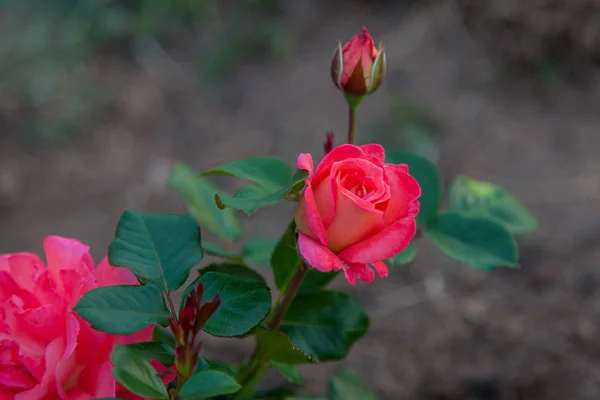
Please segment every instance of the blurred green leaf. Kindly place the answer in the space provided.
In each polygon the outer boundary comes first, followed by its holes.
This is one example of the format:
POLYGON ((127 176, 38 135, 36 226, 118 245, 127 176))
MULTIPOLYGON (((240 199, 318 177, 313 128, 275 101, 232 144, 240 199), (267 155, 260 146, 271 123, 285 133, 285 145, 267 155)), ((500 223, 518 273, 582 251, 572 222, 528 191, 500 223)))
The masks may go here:
POLYGON ((538 225, 537 219, 523 204, 501 187, 490 183, 481 181, 466 177, 458 177, 454 181, 450 188, 449 201, 449 207, 451 210, 488 218, 503 225, 509 230, 514 233, 526 233, 536 229, 538 225))
POLYGON ((279 240, 271 257, 270 263, 272 267, 276 286, 279 290, 281 292, 285 291, 292 277, 299 266, 301 261, 296 247, 296 226, 294 221, 292 221, 287 228, 280 240, 279 240))
MULTIPOLYGON (((227 209, 223 210, 219 209, 215 203, 215 194, 223 192, 217 187, 204 178, 198 176, 196 172, 188 166, 182 163, 180 163, 174 166, 170 178, 170 185, 180 192, 190 212, 202 227, 226 240, 237 240, 242 236, 243 232, 241 223, 235 210, 231 209, 227 209)), ((211 244, 205 244, 205 246, 211 246, 211 244)), ((215 246, 212 246, 214 251, 215 246)))
POLYGON ((222 363, 215 361, 206 359, 205 357, 200 357, 197 364, 196 371, 214 370, 223 372, 234 377, 235 375, 234 371, 228 366, 222 363))
POLYGON ((262 266, 269 266, 271 258, 277 244, 277 240, 269 238, 255 238, 245 243, 242 252, 243 259, 247 262, 253 263, 262 266))
POLYGON ((379 397, 364 385, 358 376, 348 370, 345 370, 333 376, 329 385, 329 400, 379 400, 379 397))
POLYGON ((241 387, 237 382, 234 377, 221 371, 209 370, 197 372, 189 378, 183 386, 179 395, 180 400, 195 400, 227 394, 233 393, 239 390, 241 387))
POLYGON ((167 399, 168 395, 162 379, 158 376, 156 371, 148 361, 136 354, 130 349, 124 346, 116 346, 111 355, 111 360, 114 366, 113 373, 114 377, 126 388, 130 391, 141 396, 156 399, 167 399))
POLYGON ((395 256, 387 260, 388 264, 392 267, 408 264, 412 262, 415 258, 417 254, 417 249, 415 245, 411 243, 405 249, 395 256))
POLYGON ((272 361, 271 362, 272 367, 279 371, 284 378, 291 383, 296 384, 302 384, 302 377, 299 368, 295 365, 286 364, 272 361))
POLYGON ((283 333, 278 331, 269 330, 262 328, 258 328, 255 333, 257 346, 256 347, 260 358, 264 360, 269 360, 282 363, 293 364, 310 363, 312 360, 307 354, 293 345, 289 337, 283 333))
POLYGON ((514 267, 518 266, 518 250, 517 245, 513 237, 503 226, 485 218, 469 216, 454 212, 447 212, 439 215, 427 232, 427 236, 449 257, 454 260, 476 268, 488 270, 498 267, 505 266, 514 267))

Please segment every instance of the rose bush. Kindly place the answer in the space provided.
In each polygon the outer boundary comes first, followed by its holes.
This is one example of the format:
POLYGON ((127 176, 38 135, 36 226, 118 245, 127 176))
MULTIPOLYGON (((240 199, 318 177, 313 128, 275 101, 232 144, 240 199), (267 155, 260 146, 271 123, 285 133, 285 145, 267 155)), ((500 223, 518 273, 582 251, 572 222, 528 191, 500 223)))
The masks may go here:
POLYGON ((369 265, 375 268, 380 277, 386 277, 388 272, 383 260, 392 257, 404 249, 410 242, 416 231, 415 218, 419 211, 419 198, 421 191, 418 183, 408 172, 407 165, 386 164, 384 148, 377 144, 358 146, 346 144, 335 148, 324 157, 315 170, 311 154, 299 154, 297 168, 308 171, 304 192, 298 204, 295 219, 299 231, 298 250, 309 265, 323 272, 343 270, 347 280, 354 285, 357 279, 367 282, 374 281, 374 272, 369 265))
POLYGON ((50 235, 43 241, 48 266, 35 254, 27 253, 0 255, 0 400, 75 399, 118 396, 133 398, 115 380, 111 372, 112 366, 109 356, 115 345, 151 340, 152 325, 131 336, 116 336, 95 330, 72 310, 76 303, 87 291, 99 287, 120 284, 138 285, 135 275, 127 269, 110 266, 106 258, 95 268, 88 247, 78 241, 50 235))

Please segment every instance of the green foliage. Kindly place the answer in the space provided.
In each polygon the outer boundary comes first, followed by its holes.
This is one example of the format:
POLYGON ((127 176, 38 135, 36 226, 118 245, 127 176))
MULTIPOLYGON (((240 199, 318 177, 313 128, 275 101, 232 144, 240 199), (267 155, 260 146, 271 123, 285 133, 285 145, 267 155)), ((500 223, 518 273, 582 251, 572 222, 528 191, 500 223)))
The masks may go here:
POLYGON ((289 382, 295 384, 302 384, 302 377, 299 368, 295 365, 288 364, 271 361, 271 366, 280 372, 283 377, 289 382))
POLYGON ((501 225, 487 219, 475 216, 470 216, 454 212, 447 212, 439 215, 427 232, 428 237, 450 258, 465 264, 478 268, 487 270, 502 266, 516 267, 518 263, 518 251, 516 242, 509 232, 501 225))
POLYGON ((245 267, 239 266, 236 273, 232 273, 232 268, 215 266, 213 270, 203 273, 200 278, 204 286, 203 301, 210 301, 218 292, 223 302, 204 327, 205 331, 215 336, 228 337, 243 335, 260 323, 266 316, 270 309, 271 303, 270 290, 260 275, 245 267), (245 269, 245 273, 239 272, 245 269))
POLYGON ((469 214, 488 218, 503 225, 510 231, 514 233, 527 233, 537 228, 538 223, 535 217, 522 203, 501 187, 493 184, 465 177, 457 177, 451 186, 449 197, 449 207, 451 210, 469 214))
MULTIPOLYGON (((215 193, 222 193, 221 190, 206 179, 199 177, 197 173, 190 167, 182 163, 178 163, 173 168, 170 178, 170 185, 176 189, 182 196, 190 212, 196 219, 201 227, 226 240, 236 240, 240 238, 243 233, 241 223, 235 210, 231 209, 222 210, 218 208, 214 200, 215 193)), ((210 249, 212 244, 204 243, 204 247, 210 249)))
POLYGON ((139 395, 155 399, 164 399, 168 398, 166 388, 161 379, 157 374, 156 371, 148 361, 133 350, 125 346, 116 346, 111 355, 111 360, 114 366, 113 373, 114 377, 130 391, 139 395))
POLYGON ((299 266, 301 261, 296 246, 296 226, 293 220, 288 226, 280 240, 278 242, 271 257, 271 264, 273 271, 276 287, 281 291, 285 291, 292 277, 299 266))
POLYGON ((216 361, 206 359, 205 357, 200 357, 196 369, 196 371, 214 370, 223 372, 231 376, 235 376, 234 372, 231 368, 224 364, 216 361))
POLYGON ((245 243, 242 250, 242 257, 246 262, 256 264, 262 266, 266 266, 270 265, 271 257, 277 244, 277 241, 269 238, 256 238, 245 243))
POLYGON ((211 370, 203 370, 196 373, 190 377, 188 381, 184 384, 179 396, 180 399, 185 400, 194 400, 221 395, 237 392, 241 387, 232 376, 221 371, 211 370))
POLYGON ((356 375, 348 370, 345 370, 333 376, 329 385, 329 400, 379 400, 379 397, 366 387, 356 375))
POLYGON ((250 214, 259 208, 279 202, 299 188, 303 181, 303 174, 294 174, 291 168, 282 160, 270 157, 255 157, 229 163, 202 173, 204 175, 231 176, 239 179, 252 181, 254 184, 243 187, 233 196, 218 192, 214 197, 218 207, 222 209, 229 207, 243 211, 247 214, 250 214))
POLYGON ((164 292, 170 292, 180 287, 186 280, 192 267, 200 262, 203 256, 200 239, 200 231, 195 220, 188 215, 179 215, 147 213, 128 210, 123 213, 118 225, 115 239, 111 244, 109 250, 109 261, 113 265, 126 267, 134 272, 141 282, 154 285, 164 292))
POLYGON ((396 164, 407 164, 409 168, 409 172, 418 182, 421 188, 422 193, 419 199, 420 205, 420 211, 416 218, 419 226, 426 226, 436 215, 440 205, 442 197, 442 187, 441 178, 436 166, 426 159, 409 152, 397 150, 388 150, 386 156, 386 162, 396 164))
POLYGON ((417 249, 415 245, 411 243, 405 249, 395 256, 387 260, 389 266, 394 267, 411 263, 416 257, 417 253, 417 249))
POLYGON ((157 360, 163 364, 166 368, 172 366, 175 360, 173 348, 164 343, 157 341, 150 342, 142 342, 124 345, 116 345, 116 347, 126 347, 129 353, 148 361, 157 360))
POLYGON ((293 344, 316 360, 320 361, 339 360, 346 356, 353 343, 365 334, 369 326, 369 318, 360 305, 345 293, 326 291, 317 292, 298 295, 293 301, 281 324, 281 331, 290 337, 293 344))
POLYGON ((298 364, 312 362, 311 358, 305 353, 294 346, 288 336, 281 332, 259 328, 258 328, 255 333, 257 345, 256 347, 260 358, 264 360, 270 360, 276 362, 288 364, 298 364))
POLYGON ((110 286, 102 287, 86 292, 78 302, 74 309, 80 316, 89 322, 96 329, 114 334, 126 335, 134 333, 151 324, 157 323, 165 326, 170 315, 166 308, 161 292, 153 286, 110 286))

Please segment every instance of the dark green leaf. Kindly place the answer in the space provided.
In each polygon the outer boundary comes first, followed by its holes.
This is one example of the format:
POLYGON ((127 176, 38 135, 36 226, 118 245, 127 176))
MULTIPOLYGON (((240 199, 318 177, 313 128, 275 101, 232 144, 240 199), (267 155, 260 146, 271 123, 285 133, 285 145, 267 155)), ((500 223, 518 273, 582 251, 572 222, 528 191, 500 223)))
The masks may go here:
POLYGON ((244 279, 249 280, 257 281, 263 284, 266 284, 264 279, 262 275, 256 271, 244 265, 231 263, 213 263, 199 270, 201 276, 202 275, 208 272, 217 272, 221 274, 225 274, 230 275, 244 279))
POLYGON ((300 264, 300 258, 296 246, 296 226, 294 221, 292 221, 277 244, 271 258, 271 265, 273 270, 276 287, 282 292, 286 289, 292 277, 300 264))
POLYGON ((286 397, 285 396, 285 400, 329 400, 325 398, 320 396, 304 395, 294 395, 286 397))
POLYGON ((222 363, 215 361, 209 360, 203 357, 200 357, 195 371, 215 370, 220 371, 232 376, 236 376, 235 375, 234 371, 228 366, 222 363))
POLYGON ((289 193, 290 194, 296 194, 298 193, 304 188, 305 184, 305 180, 308 176, 308 171, 304 170, 297 170, 294 175, 292 181, 293 179, 293 183, 292 188, 289 193))
POLYGON ((518 251, 516 243, 513 237, 503 226, 485 218, 469 216, 454 212, 441 213, 436 220, 432 223, 427 235, 447 256, 457 261, 477 268, 489 270, 501 266, 510 266, 514 267, 518 265, 518 251))
POLYGON ((115 345, 118 346, 125 346, 130 353, 135 355, 148 361, 157 360, 162 363, 165 367, 169 367, 173 365, 174 361, 174 350, 166 344, 161 342, 140 342, 126 345, 115 345))
POLYGON ((244 334, 257 325, 266 317, 271 305, 271 297, 269 288, 264 281, 244 276, 211 271, 202 274, 201 279, 204 286, 204 292, 203 301, 209 301, 219 292, 222 300, 221 305, 205 325, 204 330, 212 335, 224 337, 239 336, 244 334))
POLYGON ((408 264, 414 260, 417 254, 417 249, 415 245, 411 243, 405 249, 395 256, 387 260, 390 267, 394 267, 396 266, 408 264))
POLYGON ((329 385, 329 400, 379 400, 379 397, 366 387, 356 375, 348 370, 345 370, 333 376, 329 385))
MULTIPOLYGON (((182 163, 175 165, 170 177, 170 185, 180 192, 190 212, 202 227, 223 238, 229 240, 236 240, 240 238, 243 233, 240 221, 236 212, 232 209, 220 210, 215 203, 214 199, 215 193, 222 193, 221 189, 214 185, 206 179, 201 177, 193 169, 182 163)), ((205 248, 209 249, 204 243, 205 248)))
POLYGON ((205 254, 215 256, 226 258, 238 258, 238 255, 232 251, 226 249, 222 246, 216 243, 210 242, 203 240, 202 245, 205 254))
POLYGON ((242 253, 243 259, 247 262, 256 264, 262 266, 266 266, 270 265, 271 257, 277 244, 276 240, 268 238, 256 238, 244 244, 242 253))
POLYGON ((157 342, 161 342, 174 349, 176 345, 175 337, 171 331, 158 325, 156 325, 153 331, 152 341, 157 342))
POLYGON ((202 175, 211 175, 232 176, 244 180, 249 180, 268 191, 275 191, 290 184, 294 173, 285 161, 271 157, 253 157, 223 165, 202 173, 202 175))
POLYGON ((260 358, 264 360, 269 360, 282 363, 291 364, 309 363, 311 360, 309 356, 301 350, 295 347, 288 336, 281 332, 277 331, 269 330, 262 328, 257 328, 255 333, 257 345, 256 347, 260 358))
POLYGON ((299 368, 295 365, 286 364, 277 362, 271 361, 271 365, 280 372, 285 379, 291 383, 298 384, 302 384, 302 377, 299 368))
POLYGON ((118 225, 115 239, 111 244, 109 250, 109 260, 112 265, 126 267, 134 272, 140 281, 154 285, 164 292, 172 291, 180 287, 186 280, 192 267, 200 262, 203 256, 200 239, 200 231, 196 222, 191 216, 183 215, 146 213, 127 210, 123 213, 118 225))
POLYGON ((328 272, 326 273, 322 272, 310 267, 299 289, 299 293, 307 293, 317 291, 323 289, 339 276, 340 272, 328 272))
POLYGON ((109 286, 97 288, 87 292, 79 301, 74 309, 80 316, 89 322, 95 329, 113 334, 127 335, 134 333, 151 324, 157 323, 165 325, 170 314, 166 309, 161 292, 153 286, 109 286))
POLYGON ((293 301, 282 322, 280 330, 291 338, 293 344, 308 354, 314 359, 320 361, 336 360, 343 359, 349 351, 353 343, 365 334, 369 325, 369 318, 360 305, 345 293, 326 291, 298 295, 293 301))
POLYGON ((111 360, 114 366, 113 373, 114 377, 126 388, 133 393, 146 397, 158 399, 166 399, 168 396, 165 385, 155 370, 149 362, 135 354, 130 350, 123 346, 117 346, 111 354, 111 360))
POLYGON ((504 189, 494 184, 465 177, 458 177, 451 186, 450 191, 449 206, 451 210, 488 218, 503 225, 510 231, 514 233, 526 233, 536 229, 538 225, 536 218, 523 204, 504 189))
POLYGON ((239 390, 241 387, 232 376, 220 371, 210 370, 196 372, 183 386, 179 395, 180 400, 196 400, 221 395, 233 393, 239 390))
POLYGON ((418 182, 422 191, 421 197, 419 198, 420 206, 420 211, 416 219, 419 226, 425 226, 436 216, 442 197, 442 185, 440 175, 436 166, 424 158, 412 153, 398 150, 390 150, 386 152, 386 162, 396 164, 407 164, 409 167, 409 172, 418 182))

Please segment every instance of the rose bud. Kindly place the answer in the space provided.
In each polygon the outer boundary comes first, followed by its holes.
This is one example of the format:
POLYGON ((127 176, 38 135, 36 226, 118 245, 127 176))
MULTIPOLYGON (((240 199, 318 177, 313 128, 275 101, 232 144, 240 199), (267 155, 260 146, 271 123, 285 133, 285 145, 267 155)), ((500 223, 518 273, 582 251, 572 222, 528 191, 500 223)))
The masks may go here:
POLYGON ((311 154, 300 154, 297 163, 299 169, 308 171, 309 175, 305 180, 305 188, 296 210, 295 219, 298 230, 298 250, 303 259, 312 267, 322 272, 344 270, 346 278, 351 284, 355 284, 357 278, 366 282, 373 281, 375 276, 371 265, 382 279, 389 272, 383 261, 396 255, 408 245, 415 234, 416 228, 415 218, 419 211, 419 198, 421 191, 419 184, 409 173, 407 165, 386 164, 384 148, 377 144, 359 146, 345 144, 335 148, 324 157, 315 170, 311 154))
POLYGON ((374 42, 367 29, 363 27, 361 32, 353 37, 342 47, 340 42, 332 60, 331 69, 331 75, 335 85, 341 90, 347 94, 349 94, 361 96, 372 93, 380 86, 384 78, 386 66, 385 54, 382 44, 376 49, 374 42))

